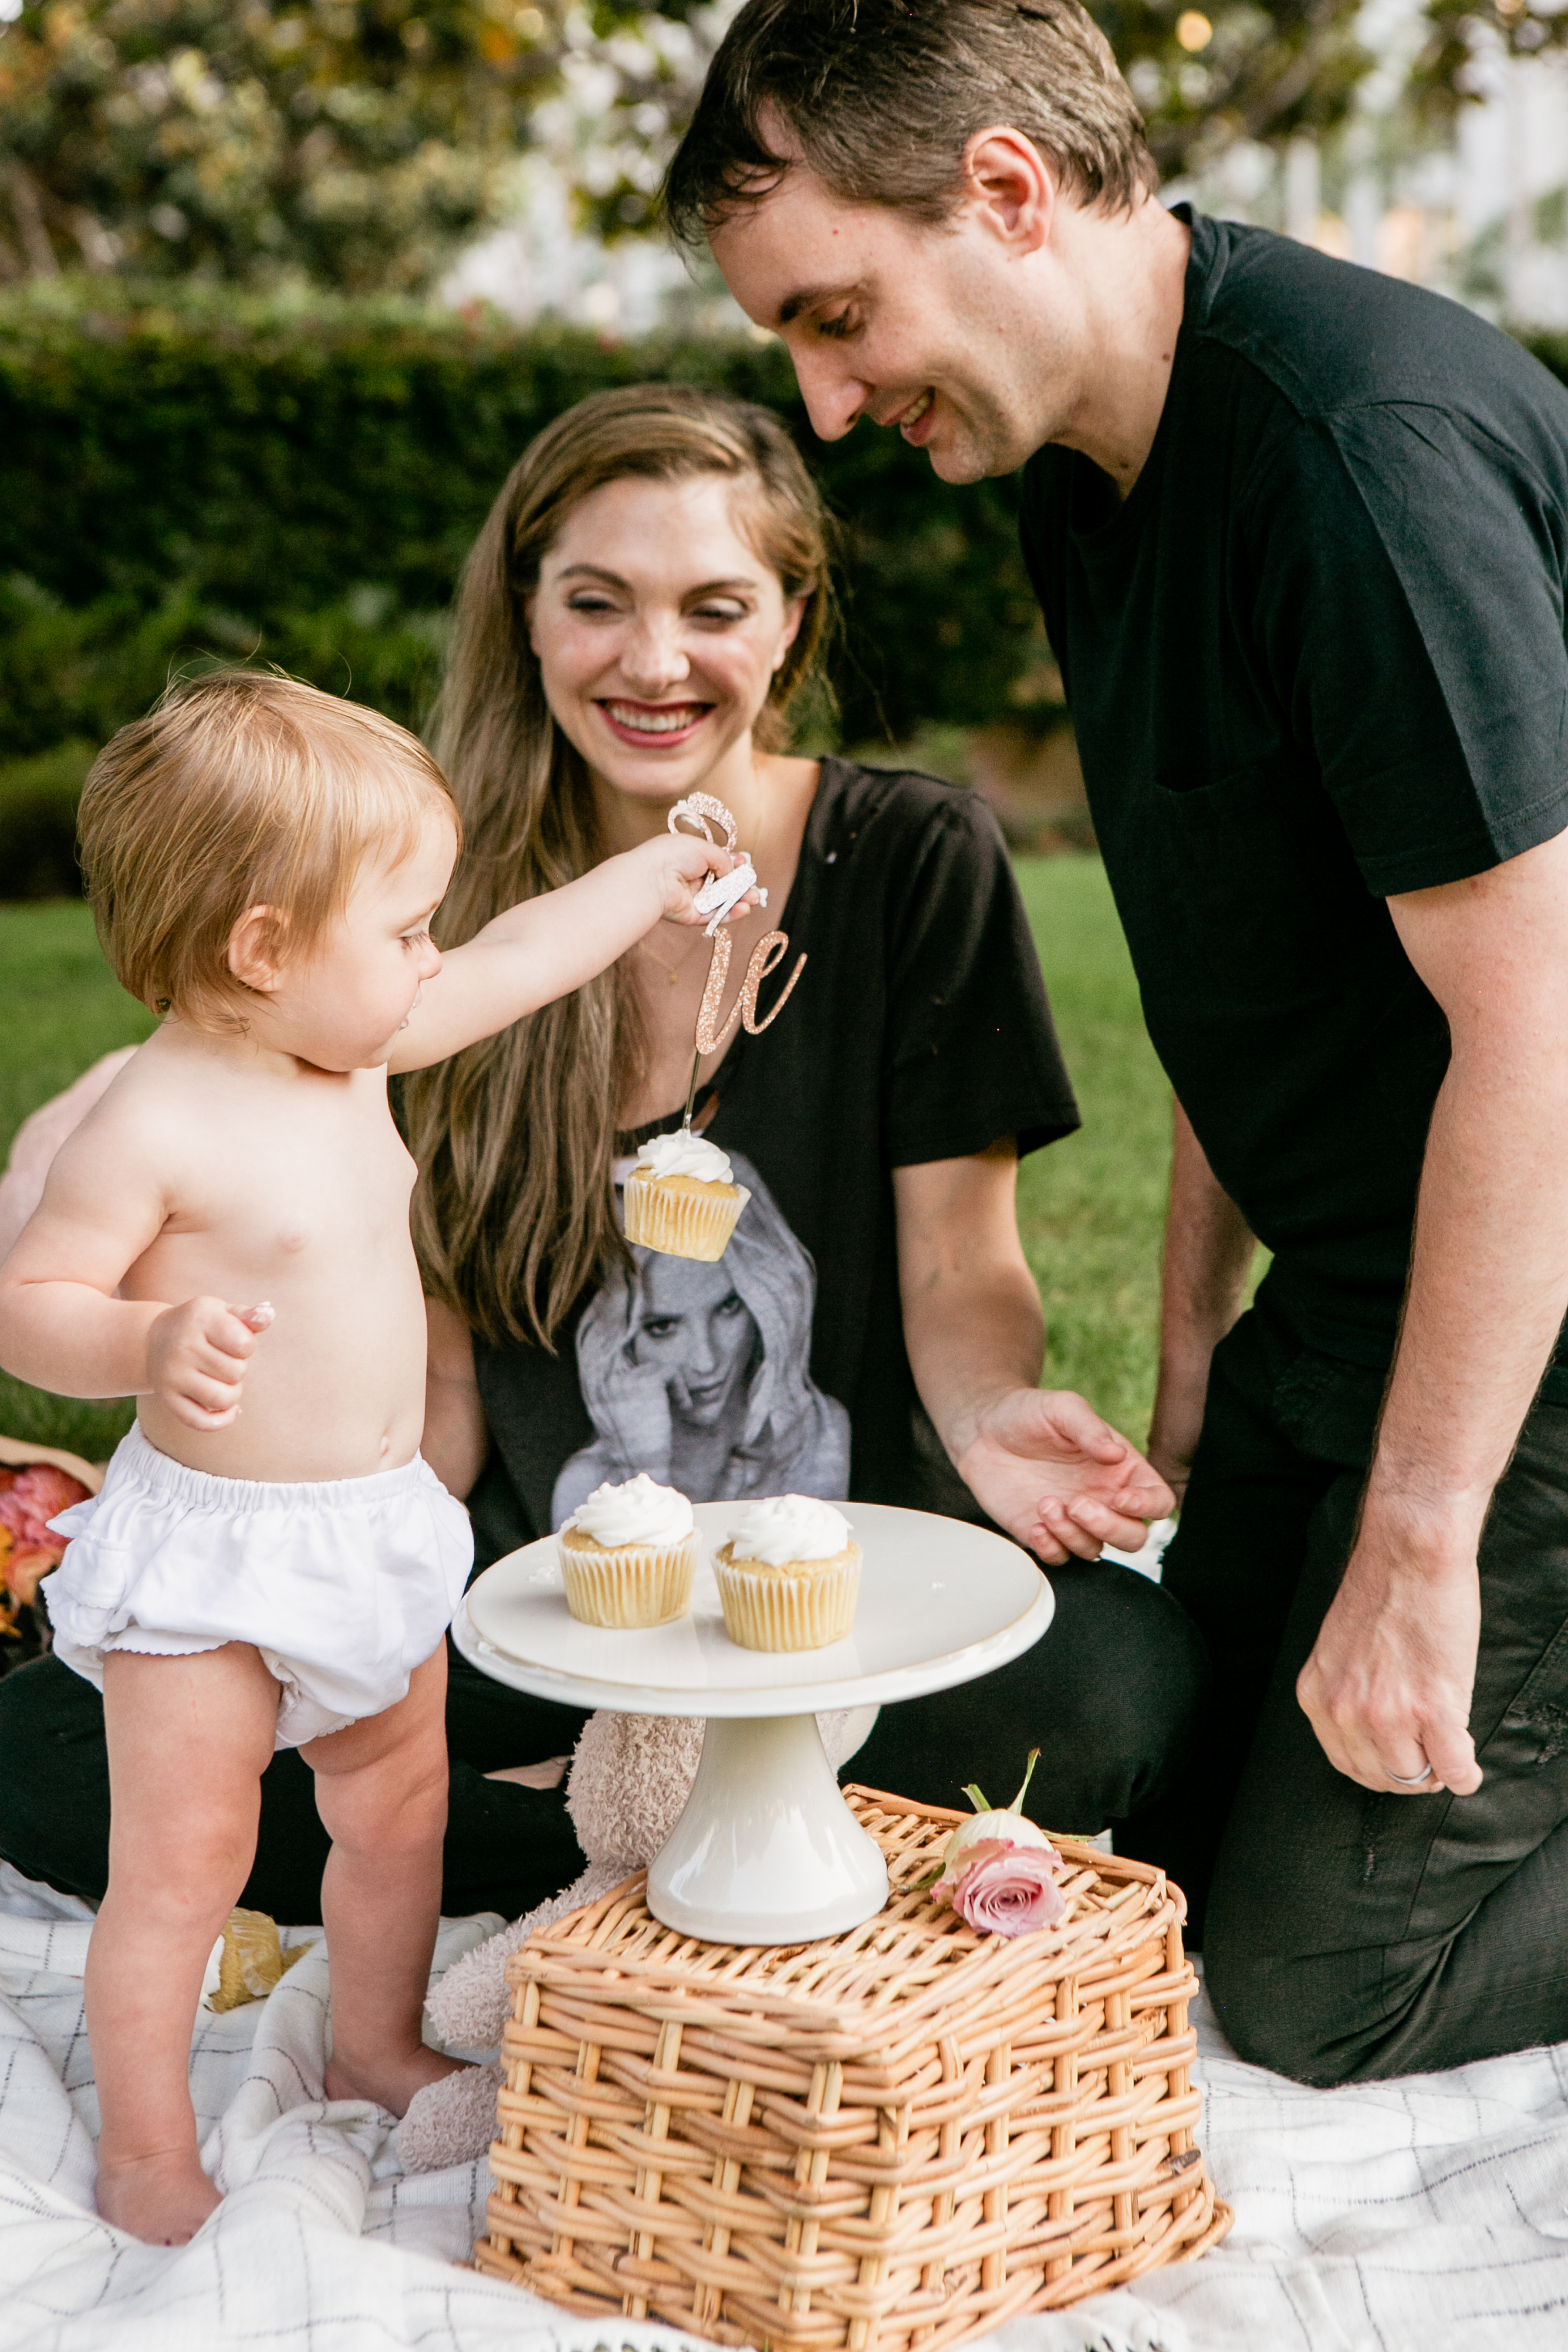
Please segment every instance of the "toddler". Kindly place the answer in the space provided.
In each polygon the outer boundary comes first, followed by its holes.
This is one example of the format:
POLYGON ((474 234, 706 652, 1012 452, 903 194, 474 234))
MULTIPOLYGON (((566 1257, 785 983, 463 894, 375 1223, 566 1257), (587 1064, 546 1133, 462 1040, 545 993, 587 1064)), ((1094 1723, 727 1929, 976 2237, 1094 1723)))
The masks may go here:
POLYGON ((98 2204, 111 2222, 163 2243, 188 2240, 219 2200, 201 2167, 186 2075, 191 2031, 207 1955, 252 1868, 261 1775, 277 1746, 301 1748, 332 1844, 321 1895, 332 1973, 328 2098, 370 2097, 394 2112, 454 2063, 422 2045, 421 2016, 438 1910, 447 1790, 444 1636, 472 1562, 468 1517, 420 1459, 426 1319, 407 1218, 415 1168, 388 1115, 386 1074, 430 1065, 585 982, 664 919, 698 924, 697 887, 734 863, 706 842, 667 833, 503 915, 445 957, 429 934, 458 849, 458 818, 444 778, 416 740, 381 717, 277 676, 227 672, 178 688, 100 755, 82 796, 81 851, 102 941, 119 977, 162 1023, 58 1154, 41 1203, 0 1271, 0 1363, 25 1381, 72 1396, 137 1395, 138 1422, 111 1461, 101 1494, 55 1522, 73 1541, 45 1590, 60 1657, 102 1686, 112 1801, 109 1884, 89 1945, 86 2009, 101 2112, 98 2204))

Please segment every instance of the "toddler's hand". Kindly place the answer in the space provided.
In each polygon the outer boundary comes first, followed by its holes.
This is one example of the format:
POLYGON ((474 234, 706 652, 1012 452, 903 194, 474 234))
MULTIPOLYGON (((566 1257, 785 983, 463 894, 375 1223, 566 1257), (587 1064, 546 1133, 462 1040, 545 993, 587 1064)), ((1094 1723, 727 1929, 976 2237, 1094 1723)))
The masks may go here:
MULTIPOLYGON (((744 861, 706 840, 689 834, 666 834, 642 845, 629 855, 647 862, 652 870, 662 918, 684 926, 702 927, 708 921, 710 910, 697 908, 696 897, 710 876, 727 877, 744 861)), ((746 891, 725 919, 733 919, 765 901, 755 886, 746 891)))
POLYGON ((205 1296, 167 1309, 153 1321, 148 1336, 148 1367, 153 1391, 184 1424, 200 1432, 214 1432, 229 1426, 238 1414, 246 1366, 258 1337, 274 1320, 274 1309, 266 1304, 235 1309, 219 1298, 205 1296))

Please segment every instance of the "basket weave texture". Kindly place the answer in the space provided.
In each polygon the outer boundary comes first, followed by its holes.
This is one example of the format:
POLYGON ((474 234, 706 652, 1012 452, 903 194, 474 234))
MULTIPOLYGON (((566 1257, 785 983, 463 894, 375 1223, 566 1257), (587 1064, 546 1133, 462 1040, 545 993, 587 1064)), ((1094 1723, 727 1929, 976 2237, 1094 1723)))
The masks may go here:
POLYGON ((651 1918, 641 1875, 523 1945, 508 1963, 514 2014, 506 2030, 487 2235, 476 2247, 477 2266, 588 2315, 660 2319, 716 2341, 822 2352, 937 2352, 1021 2314, 1057 2306, 1207 2250, 1230 2226, 1193 2139, 1200 2107, 1186 2008, 1196 1981, 1181 1943, 1184 1899, 1156 1870, 1062 1839, 1068 1916, 1054 1928, 1011 1939, 977 1936, 919 1889, 961 1815, 852 1788, 846 1799, 886 1853, 891 1885, 887 1906, 859 1929, 798 1947, 742 1949, 685 1938, 651 1918))

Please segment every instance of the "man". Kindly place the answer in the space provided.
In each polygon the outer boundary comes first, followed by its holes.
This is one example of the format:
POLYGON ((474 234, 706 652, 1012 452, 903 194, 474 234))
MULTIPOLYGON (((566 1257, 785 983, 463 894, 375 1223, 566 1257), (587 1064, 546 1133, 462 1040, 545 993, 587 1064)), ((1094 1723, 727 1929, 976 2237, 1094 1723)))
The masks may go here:
POLYGON ((900 429, 949 481, 1024 468, 1024 542, 1072 708, 1097 832, 1178 1108, 1152 1459, 1187 1496, 1166 1579, 1202 1628, 1219 1672, 1205 1752, 1146 1848, 1207 1904, 1208 1983, 1240 2052, 1308 2081, 1384 2076, 1568 2037, 1568 396, 1513 343, 1455 306, 1274 237, 1161 207, 1138 114, 1104 42, 1072 0, 751 0, 729 31, 669 178, 676 232, 706 236, 741 307, 786 341, 817 434, 835 438, 862 417, 900 429), (1275 1253, 1254 1309, 1237 1318, 1255 1234, 1275 1253))

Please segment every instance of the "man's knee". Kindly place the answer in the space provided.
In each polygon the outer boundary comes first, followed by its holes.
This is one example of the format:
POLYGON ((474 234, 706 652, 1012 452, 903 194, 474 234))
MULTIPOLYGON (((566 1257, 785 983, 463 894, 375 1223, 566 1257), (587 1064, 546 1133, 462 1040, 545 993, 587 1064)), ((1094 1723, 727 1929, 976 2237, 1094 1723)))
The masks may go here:
POLYGON ((1378 2005, 1372 1989, 1353 1982, 1362 1954, 1293 1955, 1271 1958, 1237 1951, 1211 1918, 1205 1945, 1205 1986, 1218 2025, 1234 2053, 1246 2062, 1307 2085, 1328 2088, 1384 2073, 1376 2062, 1378 2005))

